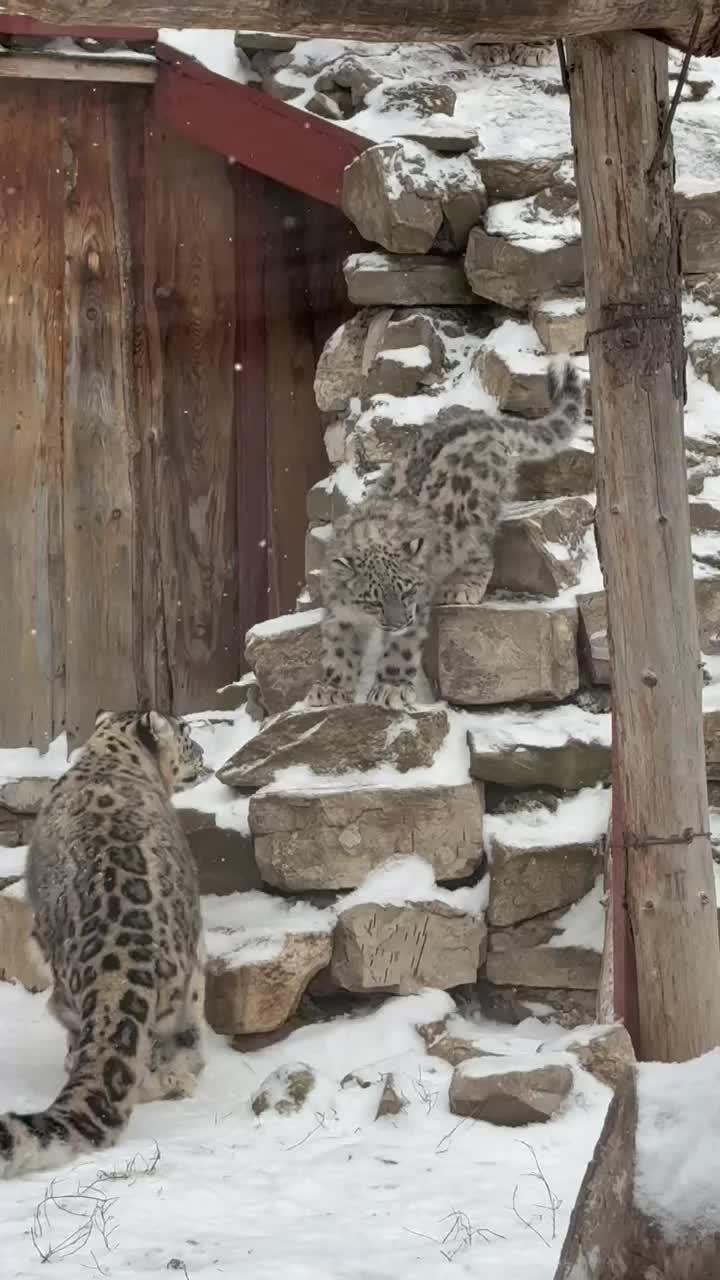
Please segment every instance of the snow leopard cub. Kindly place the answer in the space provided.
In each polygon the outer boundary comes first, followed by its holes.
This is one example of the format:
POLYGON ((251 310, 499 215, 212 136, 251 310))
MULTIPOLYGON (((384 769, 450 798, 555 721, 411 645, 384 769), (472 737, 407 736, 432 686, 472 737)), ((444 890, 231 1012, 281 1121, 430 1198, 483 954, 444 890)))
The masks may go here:
POLYGON ((480 604, 492 573, 494 540, 503 500, 511 487, 515 460, 545 457, 561 449, 574 435, 584 409, 584 386, 570 361, 558 372, 550 368, 547 375, 551 409, 544 418, 525 425, 510 417, 469 414, 466 420, 420 433, 416 443, 372 489, 356 509, 336 522, 330 543, 323 585, 323 679, 309 692, 309 704, 319 706, 354 701, 367 631, 379 625, 386 640, 368 702, 399 709, 412 705, 432 603, 480 604))
POLYGON ((555 42, 551 40, 536 40, 538 41, 515 42, 504 44, 484 44, 480 42, 474 42, 469 47, 470 56, 476 64, 485 66, 510 64, 529 67, 550 65, 554 61, 556 54, 555 42))

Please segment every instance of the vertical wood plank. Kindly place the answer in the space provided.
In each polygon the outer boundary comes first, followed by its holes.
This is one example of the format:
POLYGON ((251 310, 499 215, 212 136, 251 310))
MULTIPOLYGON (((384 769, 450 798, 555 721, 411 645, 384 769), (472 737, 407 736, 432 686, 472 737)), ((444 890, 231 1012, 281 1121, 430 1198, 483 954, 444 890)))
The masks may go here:
POLYGON ((128 211, 129 265, 133 321, 131 338, 135 402, 132 414, 137 433, 132 472, 134 511, 133 549, 134 613, 134 663, 138 705, 169 712, 173 710, 173 685, 169 662, 160 530, 162 504, 158 490, 160 445, 163 434, 163 380, 161 335, 155 288, 157 273, 157 145, 155 139, 153 96, 147 91, 136 91, 125 95, 128 146, 125 158, 128 191, 133 192, 128 211))
POLYGON ((242 637, 253 624, 266 618, 269 613, 267 417, 266 389, 267 371, 267 342, 265 304, 265 282, 267 255, 266 230, 266 181, 261 177, 240 165, 231 168, 236 200, 236 276, 237 318, 235 375, 235 426, 237 457, 237 518, 239 625, 242 637))
POLYGON ((168 662, 172 674, 174 706, 180 711, 206 708, 213 690, 233 679, 239 669, 242 641, 238 621, 238 574, 234 408, 235 386, 235 228, 233 192, 225 160, 156 127, 152 183, 156 276, 155 300, 158 307, 163 386, 162 427, 156 455, 156 485, 168 662))
POLYGON ((74 85, 63 125, 66 214, 65 330, 65 438, 64 461, 66 586, 67 590, 66 717, 69 738, 85 738, 100 703, 112 708, 131 707, 136 699, 133 658, 133 496, 130 476, 134 444, 130 412, 132 393, 126 334, 130 324, 123 249, 128 240, 126 179, 117 166, 113 92, 107 85, 91 89, 74 85))
POLYGON ((268 418, 270 611, 274 614, 291 611, 304 582, 304 538, 307 490, 328 470, 320 418, 315 402, 313 388, 317 342, 310 300, 305 203, 297 194, 279 186, 268 183, 266 205, 268 230, 265 302, 268 347, 266 400, 268 418))
POLYGON ((0 431, 0 647, 4 669, 0 682, 0 746, 33 745, 43 749, 62 728, 64 716, 64 606, 62 510, 62 373, 63 187, 59 122, 63 109, 63 86, 0 85, 0 382, 3 398, 0 431))

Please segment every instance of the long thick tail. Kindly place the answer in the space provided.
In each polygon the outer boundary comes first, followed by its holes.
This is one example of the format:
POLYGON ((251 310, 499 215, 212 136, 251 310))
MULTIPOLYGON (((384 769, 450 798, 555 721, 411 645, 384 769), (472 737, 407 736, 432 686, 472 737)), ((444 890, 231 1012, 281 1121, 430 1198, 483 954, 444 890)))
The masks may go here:
MULTIPOLYGON (((562 449, 572 438, 577 430, 584 413, 585 387, 574 365, 568 360, 561 369, 550 364, 547 374, 547 383, 550 409, 546 416, 521 427, 513 420, 514 443, 518 453, 528 459, 545 457, 562 449)), ((509 419, 504 418, 503 423, 507 431, 509 419)))
POLYGON ((12 1178, 29 1172, 54 1168, 85 1152, 99 1150, 113 1145, 119 1138, 128 1122, 149 1057, 149 1036, 154 998, 153 992, 127 988, 120 998, 116 1014, 101 1026, 101 1000, 97 1001, 97 1015, 85 1020, 67 1082, 54 1102, 44 1111, 33 1114, 8 1113, 0 1117, 0 1178, 12 1178))

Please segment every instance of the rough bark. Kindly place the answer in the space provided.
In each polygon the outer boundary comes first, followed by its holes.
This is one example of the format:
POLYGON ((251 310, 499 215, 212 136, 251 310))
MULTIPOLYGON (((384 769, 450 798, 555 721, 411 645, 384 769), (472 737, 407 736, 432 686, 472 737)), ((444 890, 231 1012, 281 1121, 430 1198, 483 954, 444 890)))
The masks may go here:
POLYGON ((121 26, 126 23, 147 27, 231 27, 300 36, 336 36, 340 38, 416 41, 441 41, 472 37, 487 42, 548 37, 563 38, 617 30, 658 29, 669 42, 685 48, 697 9, 701 7, 703 15, 698 35, 698 53, 717 53, 719 38, 712 0, 693 5, 686 0, 453 0, 410 0, 406 3, 387 4, 380 0, 33 0, 7 0, 3 11, 6 16, 18 14, 56 24, 91 23, 121 26))

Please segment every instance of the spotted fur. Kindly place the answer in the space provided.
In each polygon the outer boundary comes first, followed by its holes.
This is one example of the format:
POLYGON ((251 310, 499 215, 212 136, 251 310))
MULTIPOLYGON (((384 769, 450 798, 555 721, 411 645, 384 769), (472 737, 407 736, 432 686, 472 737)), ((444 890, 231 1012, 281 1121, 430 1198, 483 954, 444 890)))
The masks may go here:
POLYGON ((112 1145, 123 1131, 135 1103, 163 1097, 182 1097, 191 1093, 203 1066, 202 1048, 204 972, 197 875, 192 855, 170 800, 171 788, 198 775, 202 754, 183 723, 152 711, 145 713, 98 713, 95 729, 77 761, 55 785, 36 823, 29 853, 27 877, 28 894, 35 913, 35 940, 51 968, 54 984, 49 1007, 67 1031, 66 1083, 53 1103, 44 1112, 23 1115, 11 1113, 0 1117, 0 1178, 53 1167, 79 1153, 112 1145))
POLYGON ((512 484, 515 460, 545 457, 563 447, 576 431, 583 408, 584 390, 574 366, 568 361, 559 377, 551 367, 547 375, 551 412, 533 424, 519 424, 516 418, 468 413, 466 420, 420 433, 414 446, 381 479, 362 504, 335 524, 323 586, 326 615, 323 624, 323 678, 310 693, 311 705, 350 702, 355 696, 367 629, 374 624, 385 632, 385 645, 368 701, 399 709, 412 703, 432 603, 479 604, 492 574, 494 540, 502 504, 512 484))
POLYGON ((499 65, 510 64, 522 66, 547 66, 555 60, 556 55, 555 42, 551 40, 538 40, 534 41, 486 44, 479 42, 472 42, 469 47, 470 55, 478 65, 499 65))

